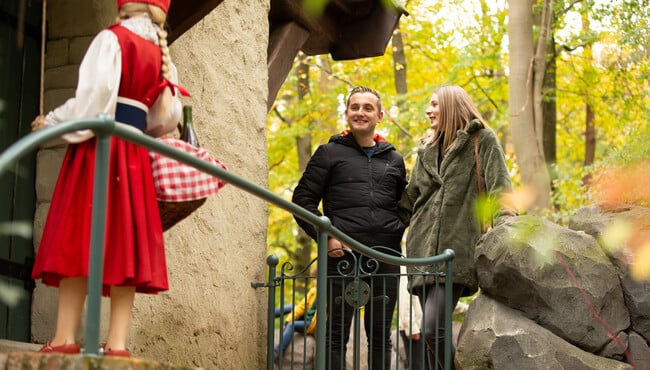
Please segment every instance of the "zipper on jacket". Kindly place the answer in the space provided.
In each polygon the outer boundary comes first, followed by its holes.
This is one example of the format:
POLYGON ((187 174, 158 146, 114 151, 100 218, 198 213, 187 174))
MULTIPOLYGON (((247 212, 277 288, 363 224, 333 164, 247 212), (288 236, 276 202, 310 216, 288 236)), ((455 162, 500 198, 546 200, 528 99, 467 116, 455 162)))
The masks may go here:
MULTIPOLYGON (((374 180, 372 170, 372 156, 368 156, 368 169, 369 177, 370 195, 370 199, 369 197, 370 203, 371 219, 375 221, 375 209, 373 200, 374 198, 374 180)), ((374 230, 371 231, 374 232, 374 230)))

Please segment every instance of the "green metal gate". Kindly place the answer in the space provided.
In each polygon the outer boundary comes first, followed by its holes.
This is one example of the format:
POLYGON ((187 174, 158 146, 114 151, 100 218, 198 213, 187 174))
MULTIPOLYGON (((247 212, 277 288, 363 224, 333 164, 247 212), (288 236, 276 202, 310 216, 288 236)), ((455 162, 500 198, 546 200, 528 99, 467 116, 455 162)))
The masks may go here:
MULTIPOLYGON (((42 2, 31 0, 1 0, 0 5, 0 152, 30 131, 30 123, 38 113, 39 102, 42 2)), ((20 222, 26 225, 32 225, 35 201, 35 155, 31 155, 21 161, 10 174, 0 178, 0 264, 0 287, 5 293, 10 289, 21 294, 16 304, 10 304, 0 298, 0 338, 27 342, 30 338, 30 318, 31 294, 34 284, 30 277, 33 254, 32 239, 10 234, 7 229, 7 223, 20 222)))
MULTIPOLYGON (((347 252, 353 258, 336 263, 336 273, 325 267, 327 263, 321 256, 313 260, 301 271, 294 271, 294 265, 289 261, 282 262, 274 255, 267 257, 267 264, 269 269, 267 282, 253 284, 253 288, 268 288, 267 370, 300 369, 306 370, 327 368, 327 363, 332 361, 335 350, 325 344, 325 330, 333 330, 323 314, 316 317, 316 334, 309 340, 304 328, 296 331, 294 326, 286 326, 282 323, 302 319, 307 308, 316 306, 317 302, 307 303, 310 288, 315 288, 318 280, 318 300, 324 297, 323 291, 331 291, 333 282, 337 280, 345 286, 340 297, 328 297, 325 305, 335 304, 338 310, 342 304, 351 306, 354 311, 347 350, 343 349, 338 357, 343 362, 330 364, 331 368, 342 368, 344 362, 348 369, 361 370, 370 368, 397 369, 410 369, 415 354, 410 344, 401 338, 397 323, 400 310, 407 312, 406 316, 413 320, 411 293, 406 296, 398 295, 395 310, 389 313, 392 318, 391 330, 391 349, 383 349, 390 358, 390 363, 370 364, 371 360, 367 353, 362 356, 362 347, 367 348, 366 331, 362 329, 362 316, 372 314, 361 310, 368 301, 387 301, 388 297, 379 288, 378 295, 373 295, 372 284, 383 279, 408 279, 416 275, 424 276, 435 285, 445 288, 446 311, 444 327, 436 327, 432 336, 437 339, 439 334, 445 343, 445 353, 436 351, 430 352, 437 363, 444 364, 445 369, 451 369, 452 336, 443 334, 452 332, 451 281, 448 277, 452 276, 454 252, 446 251, 440 255, 428 258, 427 262, 415 264, 404 256, 398 255, 398 260, 388 261, 396 253, 385 247, 371 247, 375 252, 384 254, 387 264, 395 265, 408 263, 416 268, 412 272, 384 273, 378 272, 379 261, 374 258, 347 252), (285 345, 282 333, 288 330, 302 334, 296 338, 291 335, 285 345), (296 306, 301 306, 298 318, 294 317, 296 306), (319 267, 319 260, 326 262, 319 267), (404 305, 400 304, 400 299, 404 299, 404 305)), ((419 352, 419 363, 427 363, 425 350, 419 352)), ((375 329, 378 333, 382 328, 370 328, 367 340, 371 340, 375 329)), ((422 327, 422 339, 428 334, 422 327)), ((321 312, 326 312, 321 305, 321 312)))

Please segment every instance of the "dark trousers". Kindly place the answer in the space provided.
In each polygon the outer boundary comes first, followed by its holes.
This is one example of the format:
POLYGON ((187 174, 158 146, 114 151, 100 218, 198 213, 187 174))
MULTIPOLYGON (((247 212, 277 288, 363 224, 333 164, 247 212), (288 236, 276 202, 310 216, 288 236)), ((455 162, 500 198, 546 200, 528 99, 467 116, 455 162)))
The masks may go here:
MULTIPOLYGON (((368 352, 368 369, 372 370, 383 369, 390 369, 392 345, 390 337, 392 319, 398 293, 399 266, 379 263, 377 270, 371 268, 373 274, 364 277, 360 280, 368 284, 368 291, 359 291, 359 295, 367 297, 368 301, 364 306, 364 324, 369 347, 368 352), (394 276, 382 276, 382 274, 391 274, 394 276)), ((352 295, 346 288, 349 284, 354 282, 353 276, 341 276, 341 267, 348 262, 354 264, 354 259, 351 254, 346 253, 344 257, 336 258, 328 257, 327 306, 327 328, 326 332, 327 368, 333 370, 346 369, 346 349, 350 334, 352 320, 356 309, 346 301, 346 295, 350 300, 352 295)))
POLYGON ((405 351, 407 360, 407 369, 412 370, 426 370, 428 369, 426 345, 424 338, 421 336, 419 340, 414 340, 406 335, 406 333, 404 330, 400 330, 400 336, 403 344, 401 344, 405 351))
MULTIPOLYGON (((423 307, 423 319, 422 332, 427 345, 429 369, 444 369, 444 344, 445 336, 452 336, 452 333, 445 333, 445 285, 443 283, 439 285, 433 285, 427 286, 424 295, 421 289, 417 292, 423 307)), ((453 299, 451 307, 453 310, 463 293, 464 287, 459 285, 453 285, 453 299)), ((451 368, 454 369, 453 359, 455 354, 455 349, 452 342, 451 368)))

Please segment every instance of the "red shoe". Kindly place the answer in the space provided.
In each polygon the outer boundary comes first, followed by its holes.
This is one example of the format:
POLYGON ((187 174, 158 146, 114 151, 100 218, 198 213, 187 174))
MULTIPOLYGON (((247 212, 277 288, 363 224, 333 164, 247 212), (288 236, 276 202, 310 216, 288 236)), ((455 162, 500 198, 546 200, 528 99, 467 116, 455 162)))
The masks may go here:
POLYGON ((117 350, 109 349, 104 352, 104 356, 124 357, 131 357, 131 355, 129 351, 127 350, 117 350))
POLYGON ((52 346, 51 341, 47 341, 46 344, 37 352, 44 353, 55 353, 76 354, 80 354, 80 346, 76 344, 65 344, 58 346, 52 346))

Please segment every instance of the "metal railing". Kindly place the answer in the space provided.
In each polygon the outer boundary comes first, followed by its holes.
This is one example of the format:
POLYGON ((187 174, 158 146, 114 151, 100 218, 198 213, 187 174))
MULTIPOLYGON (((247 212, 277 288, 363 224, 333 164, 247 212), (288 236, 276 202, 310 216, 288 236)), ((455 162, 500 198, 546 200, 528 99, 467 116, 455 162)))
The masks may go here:
MULTIPOLYGON (((231 172, 170 146, 120 123, 116 123, 112 117, 101 113, 98 117, 72 120, 33 132, 23 137, 0 154, 0 176, 15 167, 20 159, 39 148, 41 144, 57 138, 66 133, 84 129, 92 129, 97 139, 93 196, 93 205, 91 229, 86 337, 85 354, 99 355, 99 338, 100 304, 102 288, 104 241, 106 213, 108 168, 111 135, 118 137, 179 161, 225 181, 273 204, 312 224, 319 231, 318 250, 318 260, 327 261, 327 235, 331 235, 361 254, 382 262, 395 265, 416 266, 427 266, 447 261, 445 276, 452 277, 454 252, 447 249, 440 255, 423 258, 407 258, 383 253, 360 243, 333 226, 330 220, 323 216, 319 217, 301 207, 278 196, 268 190, 258 186, 231 172)), ((325 369, 325 320, 317 320, 316 349, 317 369, 325 369)), ((445 345, 445 368, 450 370, 451 348, 451 340, 446 340, 445 345)), ((326 294, 317 294, 317 312, 325 312, 326 304, 326 294)), ((272 335, 267 352, 267 368, 273 369, 272 335)), ((452 284, 445 284, 445 295, 448 306, 452 300, 452 284)), ((445 331, 451 334, 451 307, 446 310, 449 317, 445 322, 445 331)), ((270 277, 274 274, 277 258, 269 255, 270 277)), ((271 309, 268 315, 269 331, 273 331, 274 313, 271 309)), ((326 282, 327 273, 326 269, 318 269, 318 279, 326 282)), ((275 307, 275 293, 269 291, 269 307, 275 307)), ((268 285, 274 286, 275 281, 268 285)))

